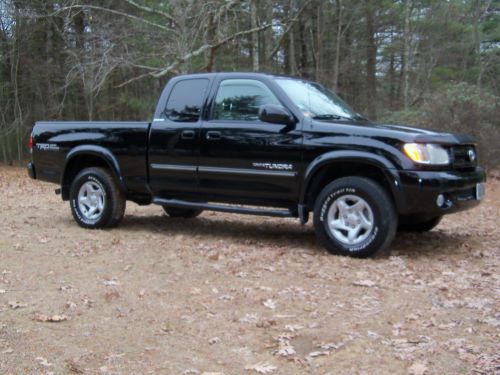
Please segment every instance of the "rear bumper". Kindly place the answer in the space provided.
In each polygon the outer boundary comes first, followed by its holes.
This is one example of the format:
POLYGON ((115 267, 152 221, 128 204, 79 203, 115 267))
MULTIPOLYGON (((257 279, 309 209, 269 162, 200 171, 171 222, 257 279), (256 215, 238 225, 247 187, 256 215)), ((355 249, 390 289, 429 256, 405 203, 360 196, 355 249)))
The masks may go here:
POLYGON ((478 167, 471 171, 464 172, 456 171, 399 171, 399 196, 397 200, 398 214, 405 215, 438 216, 452 213, 468 209, 476 206, 481 202, 477 198, 477 184, 485 182, 486 178, 485 172, 482 168, 478 167), (444 196, 444 202, 441 206, 437 204, 439 194, 444 196))
POLYGON ((36 173, 34 164, 31 161, 29 164, 28 162, 27 168, 28 174, 30 178, 35 179, 36 179, 36 173))

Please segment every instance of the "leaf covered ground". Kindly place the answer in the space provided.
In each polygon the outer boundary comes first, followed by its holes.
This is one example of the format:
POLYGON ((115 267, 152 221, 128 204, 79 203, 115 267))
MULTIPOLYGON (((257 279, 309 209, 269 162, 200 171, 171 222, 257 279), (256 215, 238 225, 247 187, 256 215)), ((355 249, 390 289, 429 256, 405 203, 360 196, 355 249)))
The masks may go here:
POLYGON ((83 230, 74 223, 68 205, 52 192, 57 186, 30 180, 23 169, 0 166, 0 374, 326 374, 492 374, 500 371, 500 270, 500 181, 490 177, 486 201, 474 210, 446 217, 436 229, 424 234, 399 233, 390 250, 373 259, 361 260, 330 255, 316 245, 312 225, 300 226, 296 220, 253 217, 206 212, 192 220, 171 219, 157 206, 142 207, 129 203, 124 221, 117 229, 102 231, 83 230))

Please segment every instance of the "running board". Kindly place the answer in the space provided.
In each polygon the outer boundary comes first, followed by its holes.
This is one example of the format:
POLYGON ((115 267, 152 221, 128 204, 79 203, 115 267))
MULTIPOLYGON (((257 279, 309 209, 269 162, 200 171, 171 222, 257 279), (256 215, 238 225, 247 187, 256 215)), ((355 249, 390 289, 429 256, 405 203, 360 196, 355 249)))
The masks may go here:
POLYGON ((173 207, 208 210, 221 212, 242 214, 263 216, 282 217, 298 217, 292 213, 290 210, 283 210, 269 209, 245 207, 228 205, 199 202, 186 201, 177 199, 173 199, 153 198, 153 203, 155 204, 173 207))

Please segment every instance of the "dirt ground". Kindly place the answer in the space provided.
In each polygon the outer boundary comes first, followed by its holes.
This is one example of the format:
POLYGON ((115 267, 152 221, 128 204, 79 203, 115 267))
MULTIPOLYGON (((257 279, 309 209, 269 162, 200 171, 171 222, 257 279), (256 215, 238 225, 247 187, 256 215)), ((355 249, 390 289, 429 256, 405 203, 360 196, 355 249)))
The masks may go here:
POLYGON ((500 272, 500 180, 489 179, 486 202, 472 211, 446 217, 437 228, 426 234, 398 234, 389 252, 365 261, 330 255, 316 245, 312 225, 300 226, 297 220, 264 218, 206 212, 194 220, 169 219, 158 206, 140 207, 129 202, 123 224, 110 231, 83 230, 74 223, 67 203, 54 194, 55 185, 30 180, 23 169, 0 166, 0 374, 341 374, 492 374, 500 372, 500 272))

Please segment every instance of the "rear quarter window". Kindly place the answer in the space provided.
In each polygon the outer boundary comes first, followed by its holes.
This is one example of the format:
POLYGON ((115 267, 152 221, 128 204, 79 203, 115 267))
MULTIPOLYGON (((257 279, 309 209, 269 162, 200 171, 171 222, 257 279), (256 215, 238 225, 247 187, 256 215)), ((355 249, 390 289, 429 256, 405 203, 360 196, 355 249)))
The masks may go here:
POLYGON ((168 99, 164 113, 167 119, 177 122, 197 122, 200 116, 202 107, 209 81, 208 79, 201 78, 199 79, 188 79, 177 82, 172 89, 172 91, 168 99))

